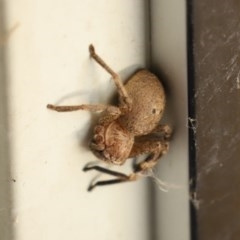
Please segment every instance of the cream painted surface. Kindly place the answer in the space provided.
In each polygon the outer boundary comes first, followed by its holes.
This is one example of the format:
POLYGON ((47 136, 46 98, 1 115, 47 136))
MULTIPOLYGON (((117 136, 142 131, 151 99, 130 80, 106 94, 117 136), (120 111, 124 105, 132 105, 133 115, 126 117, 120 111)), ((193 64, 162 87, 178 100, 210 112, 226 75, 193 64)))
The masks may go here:
POLYGON ((91 239, 146 239, 148 231, 146 203, 145 184, 141 182, 97 189, 91 193, 86 192, 89 183, 97 173, 82 173, 82 168, 88 162, 96 159, 85 147, 91 119, 91 115, 87 112, 63 113, 55 113, 46 109, 46 103, 76 104, 80 103, 107 102, 115 88, 108 74, 89 58, 88 47, 92 42, 101 56, 117 71, 121 73, 124 78, 139 66, 144 66, 146 62, 145 53, 145 18, 144 1, 111 0, 101 1, 89 0, 85 1, 67 0, 59 0, 55 1, 41 0, 30 1, 26 0, 6 0, 7 18, 7 27, 10 28, 18 22, 18 27, 12 34, 7 45, 9 66, 8 93, 10 104, 10 118, 12 157, 12 177, 17 181, 13 183, 13 217, 15 236, 16 240, 91 239))
POLYGON ((185 5, 171 1, 173 6, 163 3, 167 1, 152 1, 152 23, 153 57, 154 62, 167 76, 167 85, 172 88, 172 110, 177 118, 172 121, 179 127, 169 156, 160 165, 159 175, 161 179, 183 185, 182 189, 163 193, 156 188, 157 204, 156 209, 158 216, 155 222, 151 222, 150 210, 151 195, 145 180, 134 183, 99 188, 89 194, 85 189, 96 173, 82 173, 82 168, 87 162, 97 160, 86 147, 91 127, 91 120, 96 118, 87 112, 59 113, 49 111, 45 107, 47 103, 69 104, 107 102, 116 88, 108 74, 89 58, 88 45, 93 42, 98 53, 125 79, 136 69, 147 65, 148 41, 148 22, 146 2, 142 0, 103 0, 99 1, 89 0, 54 0, 50 1, 44 0, 5 0, 6 30, 16 26, 5 44, 7 56, 7 96, 9 104, 9 132, 11 172, 8 177, 12 187, 12 215, 9 224, 13 224, 14 240, 93 239, 125 239, 149 239, 154 224, 162 240, 188 239, 187 163, 186 92, 186 65, 184 32, 178 29, 178 36, 174 31, 174 27, 182 27, 185 32, 184 23, 185 5), (167 20, 166 10, 171 13, 172 19, 167 20), (178 105, 179 97, 182 101, 182 106, 178 105), (181 233, 184 238, 176 238, 181 233), (176 15, 180 12, 184 16, 176 15))

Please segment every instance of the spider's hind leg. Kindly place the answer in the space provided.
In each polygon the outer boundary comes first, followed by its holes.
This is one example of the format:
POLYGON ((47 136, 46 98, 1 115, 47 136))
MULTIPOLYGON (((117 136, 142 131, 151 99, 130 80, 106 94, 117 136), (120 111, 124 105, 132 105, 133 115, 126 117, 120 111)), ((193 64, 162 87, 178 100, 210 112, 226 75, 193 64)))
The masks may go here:
POLYGON ((152 169, 156 164, 161 156, 167 152, 168 148, 168 142, 164 141, 160 141, 155 139, 151 139, 147 140, 144 138, 139 138, 135 143, 133 147, 132 151, 129 157, 132 157, 140 155, 140 154, 149 153, 149 156, 143 161, 135 165, 132 173, 128 175, 123 173, 107 169, 96 165, 92 166, 87 166, 82 170, 84 171, 88 171, 93 170, 107 174, 116 177, 116 178, 108 180, 98 181, 94 183, 91 183, 88 189, 88 191, 92 191, 95 187, 100 186, 104 186, 109 185, 126 182, 134 181, 138 179, 143 173, 149 169, 152 169))
POLYGON ((90 191, 94 189, 95 187, 99 186, 103 186, 120 183, 128 181, 132 181, 137 179, 135 179, 135 174, 127 175, 123 173, 107 169, 108 168, 101 167, 96 165, 94 166, 88 166, 84 167, 83 171, 86 171, 95 170, 99 172, 107 174, 113 176, 117 177, 116 179, 112 179, 108 180, 98 181, 94 183, 91 183, 89 187, 88 186, 88 191, 90 191))
POLYGON ((157 140, 159 139, 157 138, 152 138, 152 137, 148 139, 148 135, 143 137, 139 137, 136 141, 134 145, 130 154, 130 157, 134 157, 143 154, 149 153, 149 157, 148 155, 142 162, 135 164, 133 168, 133 172, 140 175, 144 173, 146 171, 153 168, 155 166, 162 155, 166 154, 169 148, 169 144, 168 141, 157 140))

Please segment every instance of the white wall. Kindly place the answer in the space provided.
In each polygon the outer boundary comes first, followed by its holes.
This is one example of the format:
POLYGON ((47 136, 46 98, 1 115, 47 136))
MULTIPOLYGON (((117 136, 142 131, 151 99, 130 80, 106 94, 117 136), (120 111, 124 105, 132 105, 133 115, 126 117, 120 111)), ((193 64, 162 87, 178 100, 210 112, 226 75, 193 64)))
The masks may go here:
MULTIPOLYGON (((86 189, 96 173, 83 173, 82 168, 88 162, 96 159, 86 147, 93 118, 89 112, 58 113, 49 111, 45 107, 47 103, 69 104, 107 102, 114 92, 115 88, 108 74, 89 58, 88 45, 93 42, 99 54, 125 79, 137 68, 146 66, 148 62, 149 45, 148 36, 148 5, 146 1, 132 0, 103 0, 99 1, 89 0, 51 0, 20 1, 5 0, 5 13, 6 29, 15 28, 4 43, 6 69, 7 75, 1 81, 7 84, 2 95, 6 96, 7 119, 9 131, 4 133, 10 144, 8 157, 11 167, 1 184, 7 183, 11 189, 12 205, 3 205, 0 209, 2 216, 11 208, 12 214, 10 219, 0 222, 4 226, 12 225, 13 234, 16 240, 91 239, 147 239, 154 236, 165 240, 188 239, 187 159, 186 96, 186 70, 184 14, 185 8, 184 1, 179 2, 179 9, 172 0, 172 7, 163 4, 164 1, 152 1, 153 39, 153 62, 166 76, 165 83, 172 89, 169 114, 170 121, 178 127, 169 155, 160 164, 158 176, 165 181, 180 185, 182 189, 172 189, 167 193, 163 193, 156 187, 154 196, 156 197, 154 206, 148 206, 153 202, 147 181, 143 180, 139 182, 99 188, 89 194, 86 189), (184 15, 168 20, 165 11, 169 11, 171 16, 180 11, 184 15), (180 39, 179 44, 174 43, 174 37, 180 39), (178 29, 178 35, 174 31, 174 27, 183 27, 178 29), (175 237, 181 232, 183 238, 175 237), (179 97, 182 101, 180 106, 178 101, 179 97), (151 215, 157 212, 156 218, 151 215), (177 91, 177 85, 182 91, 177 91), (171 119, 171 114, 177 119, 171 119)), ((5 163, 5 168, 9 170, 9 165, 5 163)))

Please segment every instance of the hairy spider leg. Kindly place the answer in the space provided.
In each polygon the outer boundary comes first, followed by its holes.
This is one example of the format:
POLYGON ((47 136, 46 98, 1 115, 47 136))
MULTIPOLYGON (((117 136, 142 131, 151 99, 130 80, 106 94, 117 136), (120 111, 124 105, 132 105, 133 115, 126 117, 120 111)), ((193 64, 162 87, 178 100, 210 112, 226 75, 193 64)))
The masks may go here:
POLYGON ((93 45, 91 44, 89 47, 90 56, 101 66, 111 75, 114 81, 121 99, 122 101, 126 106, 124 106, 128 109, 131 109, 132 102, 125 88, 119 75, 108 66, 105 62, 95 51, 95 49, 93 45))
MULTIPOLYGON (((119 94, 124 106, 122 107, 127 109, 127 112, 131 107, 132 102, 128 95, 128 94, 121 80, 120 76, 111 69, 96 53, 93 45, 91 44, 89 47, 90 56, 106 70, 112 77, 116 85, 119 94)), ((110 107, 109 106, 101 104, 88 104, 76 105, 68 106, 70 105, 64 106, 57 106, 52 104, 48 104, 46 108, 60 112, 67 112, 81 110, 87 110, 95 112, 97 111, 101 111, 108 110, 106 109, 110 107)))
POLYGON ((99 181, 90 184, 88 191, 90 191, 94 189, 94 188, 98 186, 102 186, 114 184, 137 180, 145 171, 154 167, 158 161, 159 158, 168 151, 168 147, 169 145, 167 141, 161 141, 154 139, 149 138, 149 140, 144 139, 140 137, 139 138, 134 144, 131 152, 129 157, 135 157, 142 154, 149 153, 151 154, 144 160, 138 164, 135 165, 132 173, 128 175, 120 172, 114 171, 98 166, 92 166, 88 167, 88 166, 83 169, 83 171, 87 171, 94 170, 113 176, 117 177, 118 178, 114 179, 99 181))

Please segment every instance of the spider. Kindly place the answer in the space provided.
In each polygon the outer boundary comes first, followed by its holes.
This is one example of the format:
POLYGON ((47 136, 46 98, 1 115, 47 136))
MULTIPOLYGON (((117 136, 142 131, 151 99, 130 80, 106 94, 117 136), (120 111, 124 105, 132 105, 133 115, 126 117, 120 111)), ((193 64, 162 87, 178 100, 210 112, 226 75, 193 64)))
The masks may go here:
POLYGON ((139 70, 129 78, 125 86, 122 82, 120 76, 107 65, 101 57, 97 54, 93 45, 89 45, 90 56, 110 74, 116 86, 119 97, 119 102, 118 106, 99 104, 86 104, 70 106, 59 106, 48 104, 46 108, 60 112, 65 112, 81 110, 86 110, 94 112, 102 112, 102 113, 93 131, 93 136, 90 145, 90 149, 96 157, 108 164, 117 165, 123 165, 128 158, 133 158, 146 153, 147 157, 139 163, 134 164, 132 173, 126 174, 108 169, 97 165, 86 165, 83 170, 88 171, 93 170, 113 176, 115 178, 108 180, 104 180, 91 183, 88 189, 90 191, 96 187, 106 185, 132 181, 136 180, 148 170, 153 168, 157 163, 159 158, 169 150, 169 141, 173 130, 167 125, 159 124, 161 118, 165 107, 165 93, 162 85, 158 78, 152 73, 145 69, 139 70))

